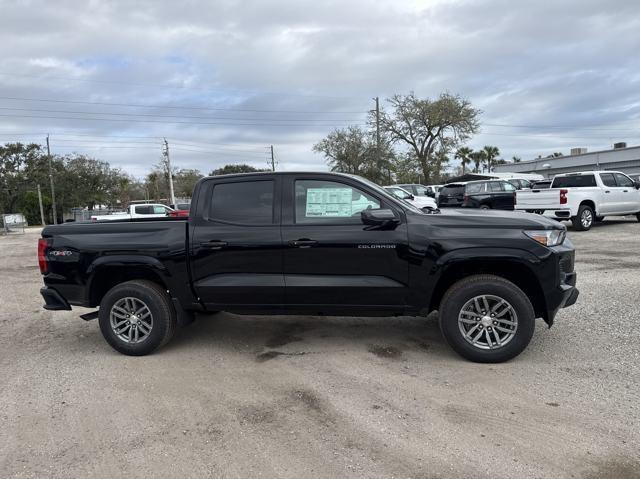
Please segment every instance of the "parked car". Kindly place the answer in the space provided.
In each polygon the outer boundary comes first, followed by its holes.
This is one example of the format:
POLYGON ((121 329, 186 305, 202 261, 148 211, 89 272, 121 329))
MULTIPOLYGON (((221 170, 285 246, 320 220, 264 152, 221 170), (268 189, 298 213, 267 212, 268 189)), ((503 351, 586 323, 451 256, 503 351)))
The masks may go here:
POLYGON ((397 186, 407 191, 416 196, 428 196, 435 197, 435 193, 431 188, 431 190, 427 187, 423 185, 419 184, 400 184, 396 185, 391 186, 397 186))
POLYGON ((426 185, 428 197, 429 196, 436 200, 439 195, 439 192, 443 185, 426 185))
POLYGON ((505 181, 507 181, 513 185, 517 190, 530 189, 532 188, 532 181, 527 179, 521 178, 510 178, 505 181))
POLYGON ((447 342, 463 357, 480 362, 501 362, 514 357, 526 348, 534 332, 535 318, 541 318, 551 326, 558 310, 577 301, 574 249, 562 224, 540 216, 506 212, 478 214, 477 210, 459 210, 437 215, 426 214, 365 179, 339 173, 268 173, 205 177, 196 184, 192 211, 188 219, 159 218, 147 220, 135 218, 97 224, 69 224, 46 226, 38 243, 38 261, 45 285, 41 292, 48 310, 70 310, 72 305, 100 309, 83 315, 84 320, 98 317, 103 338, 116 350, 127 355, 146 355, 168 341, 179 324, 189 323, 195 312, 209 313, 221 310, 252 314, 374 315, 379 316, 422 315, 438 309, 441 330, 447 342))
POLYGON ((550 189, 525 191, 518 191, 516 197, 516 209, 537 213, 559 220, 571 220, 575 229, 581 231, 589 230, 595 221, 600 221, 606 216, 635 214, 640 222, 640 182, 633 180, 621 172, 609 171, 589 171, 585 172, 562 174, 554 177, 550 189))
POLYGON ((420 209, 425 209, 425 208, 433 210, 437 209, 437 205, 435 200, 428 196, 416 196, 412 194, 406 190, 397 186, 387 186, 383 188, 390 192, 398 198, 408 202, 416 207, 420 209))
POLYGON ((512 210, 514 207, 514 201, 516 188, 510 182, 503 180, 477 180, 479 181, 461 182, 444 185, 440 192, 438 200, 438 207, 462 207, 486 209, 493 209, 512 210))
POLYGON ((127 219, 142 218, 165 217, 169 215, 173 210, 167 206, 162 204, 137 204, 133 205, 130 205, 127 212, 109 214, 107 215, 91 215, 91 222, 112 221, 127 219))
POLYGON ((190 203, 179 203, 175 205, 169 205, 173 210, 168 213, 168 217, 188 217, 190 209, 190 203))

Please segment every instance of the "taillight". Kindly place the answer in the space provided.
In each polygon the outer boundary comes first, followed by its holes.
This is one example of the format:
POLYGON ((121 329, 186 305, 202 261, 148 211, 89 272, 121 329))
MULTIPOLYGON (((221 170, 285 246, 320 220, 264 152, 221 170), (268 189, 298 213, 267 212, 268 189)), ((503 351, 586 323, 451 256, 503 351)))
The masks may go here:
POLYGON ((50 245, 50 240, 43 238, 38 239, 38 262, 39 268, 42 274, 46 274, 48 271, 48 262, 46 256, 48 250, 50 245))
POLYGON ((568 190, 566 189, 561 189, 560 192, 560 204, 567 204, 568 201, 567 196, 568 190))

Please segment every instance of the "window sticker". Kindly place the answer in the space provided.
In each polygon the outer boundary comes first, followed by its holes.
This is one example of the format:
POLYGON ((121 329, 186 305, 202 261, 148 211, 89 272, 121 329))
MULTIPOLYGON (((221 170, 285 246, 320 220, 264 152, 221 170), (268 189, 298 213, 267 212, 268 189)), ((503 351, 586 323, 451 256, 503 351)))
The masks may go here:
POLYGON ((358 198, 353 200, 354 189, 350 188, 339 188, 308 188, 307 191, 305 217, 350 217, 368 207, 379 207, 375 202, 369 200, 361 194, 357 194, 358 198))

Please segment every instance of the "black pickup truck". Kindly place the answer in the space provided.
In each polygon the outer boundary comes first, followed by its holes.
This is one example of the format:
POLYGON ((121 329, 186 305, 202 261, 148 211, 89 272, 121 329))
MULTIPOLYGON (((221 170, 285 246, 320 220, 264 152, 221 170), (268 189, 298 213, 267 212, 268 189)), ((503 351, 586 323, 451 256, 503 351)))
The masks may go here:
POLYGON ((466 358, 480 362, 506 361, 523 351, 533 335, 535 318, 542 318, 550 327, 558 310, 574 303, 577 297, 573 247, 562 224, 533 214, 469 210, 450 211, 445 214, 428 214, 393 196, 377 185, 356 176, 332 173, 284 173, 228 175, 204 178, 195 186, 189 219, 170 218, 67 224, 45 227, 38 245, 38 258, 45 285, 41 292, 48 310, 70 310, 72 305, 100 309, 83 317, 98 317, 101 330, 108 343, 119 352, 131 355, 146 355, 168 341, 177 326, 191 321, 195 313, 210 313, 222 310, 243 314, 297 314, 357 316, 424 315, 438 309, 442 333, 453 349, 466 358))

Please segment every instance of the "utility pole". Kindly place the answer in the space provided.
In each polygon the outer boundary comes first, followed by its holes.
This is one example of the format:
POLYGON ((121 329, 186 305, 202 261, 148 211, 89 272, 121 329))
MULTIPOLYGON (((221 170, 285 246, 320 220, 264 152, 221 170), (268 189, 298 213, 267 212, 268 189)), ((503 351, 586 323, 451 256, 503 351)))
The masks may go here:
POLYGON ((45 220, 43 207, 41 191, 40 184, 37 184, 37 189, 38 195, 39 205, 41 220, 41 225, 45 227, 45 220))
POLYGON ((50 186, 51 188, 52 202, 53 224, 57 224, 57 216, 55 194, 53 175, 52 160, 50 150, 49 134, 46 139, 49 170, 50 186))
POLYGON ((174 192, 173 179, 169 151, 169 146, 165 137, 164 140, 164 144, 165 148, 164 153, 166 158, 169 178, 170 196, 171 204, 175 206, 176 204, 174 192))
POLYGON ((275 171, 275 167, 274 150, 273 145, 270 146, 271 161, 271 165, 272 171, 276 172, 275 171))
POLYGON ((376 152, 378 167, 382 166, 381 165, 381 161, 380 140, 380 120, 379 101, 379 97, 375 97, 375 102, 376 124, 376 152))

